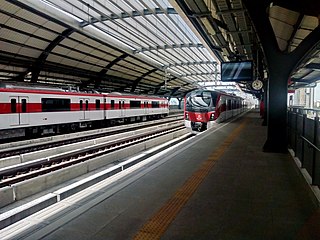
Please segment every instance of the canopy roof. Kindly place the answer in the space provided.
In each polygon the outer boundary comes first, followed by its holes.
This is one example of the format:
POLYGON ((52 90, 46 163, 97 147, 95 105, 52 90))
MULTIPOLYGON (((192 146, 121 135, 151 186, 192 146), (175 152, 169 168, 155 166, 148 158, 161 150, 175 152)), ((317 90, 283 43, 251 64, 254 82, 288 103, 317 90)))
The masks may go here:
POLYGON ((199 82, 206 82, 218 80, 217 59, 214 52, 209 52, 190 28, 166 0, 141 0, 133 1, 127 0, 119 1, 79 0, 33 0, 17 1, 1 1, 0 16, 1 23, 0 50, 0 81, 28 81, 42 83, 55 84, 61 86, 76 86, 82 89, 92 89, 107 92, 120 91, 171 96, 183 96, 185 92, 193 89, 199 86, 199 82))
MULTIPOLYGON (((251 20, 244 3, 249 4, 255 1, 259 1, 260 6, 268 6, 265 10, 269 18, 276 40, 279 50, 285 54, 293 52, 315 29, 319 28, 320 16, 320 0, 252 0, 171 0, 180 7, 182 12, 187 16, 212 49, 216 49, 211 46, 220 46, 223 60, 253 60, 256 67, 255 77, 259 79, 265 79, 268 75, 266 71, 268 69, 261 43, 265 39, 260 39, 255 30, 254 25, 251 20)), ((309 49, 296 67, 292 72, 288 80, 291 89, 309 86, 313 86, 316 81, 320 80, 320 37, 318 44, 309 49)), ((271 35, 268 39, 273 40, 271 35)))
MULTIPOLYGON (((8 0, 0 2, 0 81, 28 82, 77 87, 83 90, 96 90, 106 92, 118 91, 162 95, 170 97, 182 97, 186 92, 204 85, 220 86, 219 62, 223 61, 244 60, 253 60, 255 64, 255 77, 263 79, 265 75, 263 69, 267 69, 260 43, 251 21, 241 0, 107 0, 8 0)), ((299 5, 297 0, 291 2, 276 0, 270 4, 269 16, 280 51, 290 52, 318 26, 319 20, 316 16, 320 7, 316 0, 307 0, 299 5)), ((289 84, 292 89, 312 84, 320 78, 319 45, 309 51, 296 69, 292 72, 289 84)), ((240 82, 239 87, 244 91, 251 91, 250 86, 240 82)))

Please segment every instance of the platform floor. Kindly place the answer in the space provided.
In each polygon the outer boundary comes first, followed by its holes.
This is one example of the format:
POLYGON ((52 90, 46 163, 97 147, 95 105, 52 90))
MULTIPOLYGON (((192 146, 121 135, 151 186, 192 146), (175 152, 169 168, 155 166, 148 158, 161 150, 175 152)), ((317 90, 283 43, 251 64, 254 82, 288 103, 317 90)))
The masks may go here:
POLYGON ((265 142, 267 128, 261 125, 262 121, 257 112, 250 112, 242 117, 226 125, 222 124, 216 129, 197 136, 194 140, 168 153, 166 157, 162 157, 162 162, 156 165, 145 166, 130 175, 139 174, 131 183, 123 187, 82 214, 64 223, 58 228, 56 223, 43 239, 47 240, 52 239, 102 239, 106 240, 117 239, 212 239, 217 240, 224 239, 228 240, 273 239, 320 239, 320 217, 319 209, 290 154, 268 153, 262 152, 262 147, 265 142))

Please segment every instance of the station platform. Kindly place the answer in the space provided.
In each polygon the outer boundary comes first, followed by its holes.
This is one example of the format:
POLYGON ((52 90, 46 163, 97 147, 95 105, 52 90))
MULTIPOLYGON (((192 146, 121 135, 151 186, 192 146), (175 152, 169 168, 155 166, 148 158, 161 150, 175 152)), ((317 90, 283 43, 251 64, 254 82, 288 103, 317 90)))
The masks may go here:
POLYGON ((73 205, 78 213, 66 211, 64 217, 49 219, 40 230, 25 237, 29 239, 109 239, 207 239, 247 240, 254 239, 320 239, 320 214, 319 205, 290 154, 262 152, 262 147, 265 142, 267 128, 263 126, 258 112, 253 110, 234 120, 221 124, 187 141, 177 148, 169 149, 166 155, 137 168, 107 187, 100 189, 101 194, 91 193, 91 200, 84 200, 76 202, 69 201, 68 205, 73 205))

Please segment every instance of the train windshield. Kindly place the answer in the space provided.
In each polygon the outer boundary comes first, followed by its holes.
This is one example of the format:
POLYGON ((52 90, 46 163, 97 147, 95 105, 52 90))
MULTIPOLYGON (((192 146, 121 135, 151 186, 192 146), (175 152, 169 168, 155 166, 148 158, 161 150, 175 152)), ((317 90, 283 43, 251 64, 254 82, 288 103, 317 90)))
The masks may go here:
POLYGON ((199 91, 194 91, 190 93, 186 96, 186 110, 189 111, 195 111, 204 112, 213 111, 215 107, 217 97, 216 96, 215 92, 205 91, 201 90, 197 90, 199 91))

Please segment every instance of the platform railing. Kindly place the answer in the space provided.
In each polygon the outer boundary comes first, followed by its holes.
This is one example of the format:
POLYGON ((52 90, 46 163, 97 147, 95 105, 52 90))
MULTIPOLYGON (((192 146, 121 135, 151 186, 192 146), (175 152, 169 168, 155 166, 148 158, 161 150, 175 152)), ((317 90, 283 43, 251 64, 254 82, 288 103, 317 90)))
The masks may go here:
POLYGON ((320 110, 304 108, 300 107, 288 107, 288 142, 289 146, 293 149, 295 155, 300 161, 302 166, 301 167, 306 169, 312 179, 312 185, 316 185, 320 186, 320 125, 319 120, 320 114, 320 110))

